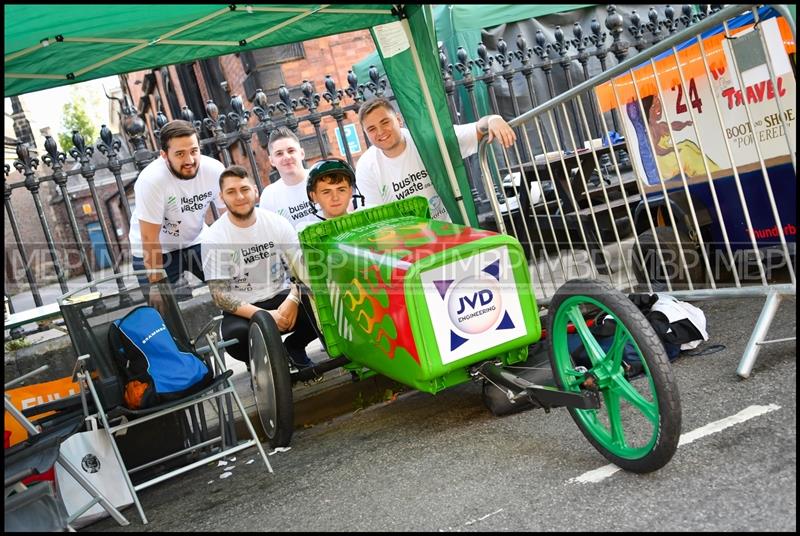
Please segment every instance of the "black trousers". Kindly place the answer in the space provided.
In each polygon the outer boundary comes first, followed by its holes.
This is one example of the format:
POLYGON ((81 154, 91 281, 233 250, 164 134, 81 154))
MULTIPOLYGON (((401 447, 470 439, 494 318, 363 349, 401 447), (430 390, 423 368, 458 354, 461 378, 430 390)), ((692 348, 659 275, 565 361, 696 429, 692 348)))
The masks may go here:
MULTIPOLYGON (((291 333, 283 342, 287 352, 293 361, 302 363, 306 361, 307 357, 305 349, 308 344, 319 336, 308 296, 304 293, 301 298, 295 325, 291 333)), ((227 312, 223 312, 223 318, 221 326, 223 340, 238 339, 238 343, 225 349, 234 359, 249 363, 248 334, 250 320, 227 312)), ((252 304, 266 310, 275 310, 284 300, 291 290, 287 289, 270 299, 252 304)))

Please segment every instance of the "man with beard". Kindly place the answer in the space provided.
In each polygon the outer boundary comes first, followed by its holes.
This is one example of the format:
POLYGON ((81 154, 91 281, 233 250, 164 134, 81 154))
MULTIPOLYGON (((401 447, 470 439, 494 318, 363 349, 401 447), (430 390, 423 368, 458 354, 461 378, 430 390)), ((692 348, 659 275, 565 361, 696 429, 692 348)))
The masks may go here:
POLYGON ((277 213, 285 218, 296 228, 302 222, 318 222, 311 209, 306 191, 306 184, 308 172, 303 165, 305 154, 296 135, 286 127, 278 127, 270 133, 268 144, 269 158, 270 163, 279 173, 280 179, 273 183, 266 186, 261 193, 260 206, 277 213))
MULTIPOLYGON (((184 271, 189 271, 204 281, 200 256, 199 236, 205 225, 206 212, 211 202, 216 202, 220 211, 224 210, 219 194, 218 178, 224 167, 222 163, 210 157, 200 154, 198 138, 194 128, 188 121, 174 120, 164 126, 160 133, 161 145, 160 157, 153 161, 141 172, 134 186, 136 204, 131 218, 129 240, 131 245, 132 265, 135 270, 164 268, 170 283, 175 284, 184 271)), ((150 275, 150 282, 156 282, 158 275, 150 275)), ((144 288, 148 286, 148 281, 141 281, 144 288)), ((157 299, 154 292, 152 299, 157 299)))
POLYGON ((287 220, 268 210, 255 206, 258 196, 256 185, 245 168, 235 165, 224 170, 219 179, 220 196, 228 211, 209 227, 202 237, 203 268, 213 300, 223 310, 222 335, 224 340, 239 339, 237 344, 227 347, 226 351, 234 358, 249 364, 248 336, 249 320, 258 310, 265 310, 273 317, 281 333, 292 333, 283 341, 292 365, 299 369, 315 365, 306 354, 306 346, 317 337, 310 313, 311 307, 307 296, 298 285, 291 284, 287 263, 297 272, 301 269, 301 252, 296 232, 287 220))

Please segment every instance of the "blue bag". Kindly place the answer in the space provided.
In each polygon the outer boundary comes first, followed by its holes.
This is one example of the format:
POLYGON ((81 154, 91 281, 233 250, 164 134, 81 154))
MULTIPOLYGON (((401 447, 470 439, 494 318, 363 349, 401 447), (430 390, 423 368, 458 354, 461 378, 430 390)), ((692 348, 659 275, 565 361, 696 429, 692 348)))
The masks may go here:
POLYGON ((140 306, 109 326, 108 339, 110 348, 125 379, 124 404, 131 409, 142 409, 182 398, 205 387, 212 379, 212 373, 204 362, 196 355, 181 350, 167 328, 159 312, 151 306, 140 306))

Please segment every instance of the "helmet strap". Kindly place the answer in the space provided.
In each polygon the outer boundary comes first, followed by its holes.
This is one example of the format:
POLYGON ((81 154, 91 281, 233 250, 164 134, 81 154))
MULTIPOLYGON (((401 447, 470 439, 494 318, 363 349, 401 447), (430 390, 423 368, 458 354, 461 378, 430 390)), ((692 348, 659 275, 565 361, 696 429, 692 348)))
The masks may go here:
POLYGON ((358 200, 360 200, 360 206, 363 208, 365 204, 365 197, 361 193, 356 184, 354 182, 353 186, 354 192, 352 197, 353 199, 353 208, 355 211, 358 207, 358 200))

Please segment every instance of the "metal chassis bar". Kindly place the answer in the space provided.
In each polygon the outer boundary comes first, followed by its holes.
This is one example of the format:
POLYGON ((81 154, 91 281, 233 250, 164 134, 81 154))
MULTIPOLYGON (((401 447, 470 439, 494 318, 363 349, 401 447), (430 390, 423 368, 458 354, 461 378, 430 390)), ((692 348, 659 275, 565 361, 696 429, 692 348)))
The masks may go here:
POLYGON ((525 399, 530 399, 536 407, 543 407, 546 411, 553 407, 568 407, 580 409, 599 409, 600 401, 597 391, 586 390, 576 393, 561 390, 552 386, 535 384, 504 369, 491 361, 487 361, 474 369, 473 376, 482 377, 500 388, 512 402, 525 399))

